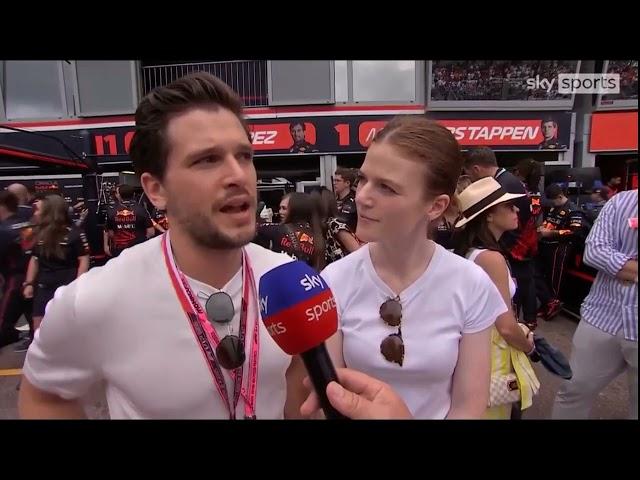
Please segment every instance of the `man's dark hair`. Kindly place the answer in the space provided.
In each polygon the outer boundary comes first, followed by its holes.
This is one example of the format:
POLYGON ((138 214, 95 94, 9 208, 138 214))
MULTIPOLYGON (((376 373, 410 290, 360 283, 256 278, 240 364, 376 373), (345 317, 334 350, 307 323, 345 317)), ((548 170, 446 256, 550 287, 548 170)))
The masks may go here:
POLYGON ((294 129, 295 127, 295 126, 299 125, 302 127, 303 131, 306 131, 306 127, 304 123, 305 122, 297 121, 289 124, 289 129, 290 131, 294 129))
POLYGON ((551 117, 546 117, 548 118, 544 118, 541 122, 541 126, 542 126, 546 123, 553 123, 556 128, 558 127, 558 125, 555 119, 551 117))
POLYGON ((538 187, 543 171, 542 164, 531 158, 521 160, 516 166, 516 169, 523 180, 527 188, 531 192, 538 192, 539 188, 538 187))
POLYGON ((341 176, 343 180, 350 183, 350 187, 354 186, 356 178, 356 170, 344 167, 337 167, 334 176, 341 176))
POLYGON ((495 154, 490 148, 486 147, 478 147, 471 149, 464 154, 464 162, 463 164, 464 168, 469 168, 475 165, 486 167, 498 166, 497 160, 495 154))
POLYGON ((560 185, 556 183, 554 183, 545 188, 545 195, 547 198, 552 200, 564 195, 564 191, 560 185))
POLYGON ((248 127, 242 115, 243 104, 240 98, 226 83, 211 74, 204 72, 198 72, 183 77, 166 86, 159 87, 153 90, 142 99, 136 111, 135 116, 136 127, 129 154, 138 178, 146 171, 162 181, 166 172, 167 160, 169 149, 167 134, 167 126, 170 119, 177 115, 196 108, 207 108, 216 111, 221 108, 229 110, 236 115, 247 132, 247 136, 250 140, 248 127))
POLYGON ((598 194, 603 201, 606 201, 610 199, 612 191, 609 187, 605 186, 603 186, 593 190, 593 194, 594 193, 598 194))
POLYGON ((135 189, 133 186, 124 184, 126 185, 121 185, 118 187, 118 191, 121 198, 126 201, 131 200, 134 198, 135 189))
POLYGON ((7 190, 2 190, 4 191, 0 191, 0 205, 5 207, 8 211, 12 213, 16 213, 18 209, 19 201, 17 196, 11 192, 7 190))

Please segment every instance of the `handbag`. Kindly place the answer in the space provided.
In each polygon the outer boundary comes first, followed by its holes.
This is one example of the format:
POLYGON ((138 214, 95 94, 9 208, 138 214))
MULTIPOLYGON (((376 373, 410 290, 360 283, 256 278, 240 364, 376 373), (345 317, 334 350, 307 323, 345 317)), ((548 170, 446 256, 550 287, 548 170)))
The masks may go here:
POLYGON ((516 373, 510 373, 505 375, 501 374, 492 375, 490 384, 489 407, 494 407, 517 402, 521 399, 521 394, 516 373))

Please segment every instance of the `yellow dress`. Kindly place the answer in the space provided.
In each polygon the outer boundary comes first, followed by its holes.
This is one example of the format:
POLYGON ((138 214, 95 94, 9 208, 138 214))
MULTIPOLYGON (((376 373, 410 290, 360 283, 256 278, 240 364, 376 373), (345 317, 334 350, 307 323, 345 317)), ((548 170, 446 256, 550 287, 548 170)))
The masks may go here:
MULTIPOLYGON (((507 375, 514 372, 517 376, 518 386, 521 393, 521 409, 524 410, 532 405, 532 398, 538 391, 540 384, 526 354, 510 346, 498 332, 494 325, 491 332, 491 375, 507 375)), ((488 408, 487 409, 484 416, 485 419, 510 419, 512 404, 506 404, 488 408)))

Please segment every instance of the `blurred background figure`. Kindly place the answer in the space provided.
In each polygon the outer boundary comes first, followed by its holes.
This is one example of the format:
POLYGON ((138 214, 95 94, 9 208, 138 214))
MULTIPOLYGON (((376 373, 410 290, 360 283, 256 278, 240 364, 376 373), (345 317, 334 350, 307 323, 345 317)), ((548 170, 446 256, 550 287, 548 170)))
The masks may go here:
POLYGON ((572 202, 568 198, 560 185, 551 183, 545 190, 545 195, 551 202, 553 206, 538 229, 540 237, 539 248, 539 254, 537 262, 536 291, 537 297, 542 303, 537 315, 547 321, 552 319, 563 308, 559 297, 560 289, 564 275, 567 262, 578 244, 583 243, 588 231, 588 222, 583 212, 572 202))
POLYGON ((606 185, 610 190, 610 193, 609 198, 618 193, 622 188, 622 177, 620 176, 614 176, 609 179, 606 185))
POLYGON ((591 203, 587 207, 585 213, 589 221, 593 224, 597 218, 600 212, 606 203, 612 196, 612 192, 610 188, 605 186, 603 186, 594 189, 590 196, 591 203))
POLYGON ((52 299, 57 288, 70 283, 89 269, 89 247, 85 234, 77 227, 73 223, 69 214, 67 202, 59 195, 48 195, 42 203, 40 219, 35 238, 36 240, 22 289, 24 297, 28 299, 34 299, 33 306, 33 315, 34 331, 39 328, 47 303, 52 299))
POLYGON ((134 187, 127 185, 121 185, 117 189, 115 194, 117 201, 107 212, 107 218, 103 237, 105 253, 109 256, 116 257, 125 249, 143 242, 154 236, 156 230, 147 212, 142 205, 136 203, 134 196, 135 192, 134 187))
POLYGON ((14 327, 23 314, 29 323, 31 332, 33 332, 32 323, 32 301, 24 298, 21 292, 25 277, 29 256, 24 248, 25 244, 22 240, 22 231, 25 223, 18 213, 18 197, 9 190, 0 191, 0 274, 4 280, 2 287, 2 295, 0 299, 0 347, 15 343, 20 339, 20 332, 14 327))
POLYGON ((318 210, 318 214, 325 242, 325 257, 324 266, 342 258, 348 254, 358 249, 360 245, 354 234, 349 228, 346 223, 338 219, 338 211, 336 199, 333 193, 324 186, 321 189, 312 193, 312 197, 316 203, 318 210))
POLYGON ((338 217, 342 222, 346 223, 350 230, 355 233, 357 225, 357 209, 355 199, 356 170, 342 167, 338 167, 335 172, 333 179, 333 184, 334 192, 336 197, 338 213, 338 217))
POLYGON ((288 213, 289 199, 291 194, 289 193, 290 194, 285 194, 281 199, 279 205, 279 210, 278 212, 280 220, 280 223, 284 223, 284 221, 286 218, 288 213))
POLYGON ((7 190, 13 193, 18 199, 18 218, 25 222, 30 220, 33 214, 32 206, 35 199, 32 192, 24 184, 15 183, 8 186, 7 190))
POLYGON ((428 234, 434 241, 448 250, 453 250, 454 246, 452 240, 456 222, 460 216, 459 207, 456 198, 461 192, 469 186, 472 182, 471 178, 466 175, 461 175, 458 181, 456 189, 456 195, 451 200, 448 207, 441 218, 431 224, 428 234))
POLYGON ((303 261, 317 270, 323 268, 325 261, 325 244, 322 226, 315 200, 309 194, 294 192, 288 195, 288 203, 285 216, 280 223, 258 223, 255 242, 279 253, 285 253, 295 259, 303 261))

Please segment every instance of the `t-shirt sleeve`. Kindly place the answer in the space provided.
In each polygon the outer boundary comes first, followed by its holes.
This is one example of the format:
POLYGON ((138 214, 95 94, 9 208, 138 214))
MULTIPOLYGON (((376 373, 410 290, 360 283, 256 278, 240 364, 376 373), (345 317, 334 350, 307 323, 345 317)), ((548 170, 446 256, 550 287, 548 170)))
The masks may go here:
POLYGON ((499 291, 491 279, 481 268, 474 265, 477 269, 474 273, 473 280, 469 285, 463 330, 462 334, 469 334, 481 331, 493 325, 498 317, 509 310, 508 309, 499 291))
POLYGON ((336 237, 340 231, 345 231, 351 233, 346 223, 336 218, 331 218, 328 224, 328 228, 332 236, 336 237))
POLYGON ((336 269, 336 264, 334 263, 326 267, 320 274, 321 278, 325 281, 331 290, 336 302, 338 317, 340 327, 341 321, 341 312, 343 311, 343 307, 342 303, 344 299, 344 293, 346 289, 339 279, 341 277, 339 273, 336 269))
POLYGON ((86 394, 93 385, 101 379, 95 356, 95 352, 87 340, 91 334, 85 325, 77 320, 76 301, 78 280, 66 286, 59 288, 47 307, 45 316, 28 351, 23 368, 23 373, 30 383, 40 389, 57 395, 65 399, 77 399, 86 394))

